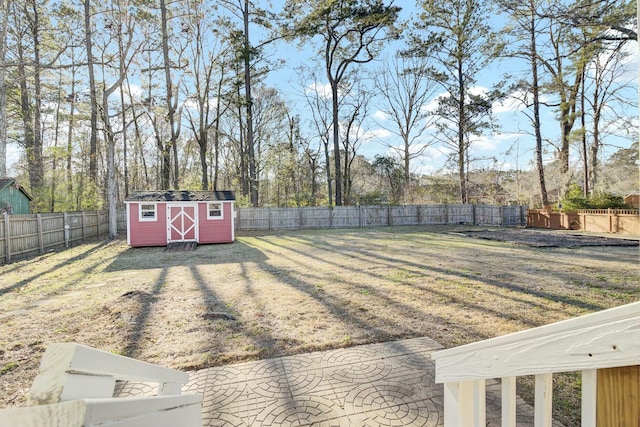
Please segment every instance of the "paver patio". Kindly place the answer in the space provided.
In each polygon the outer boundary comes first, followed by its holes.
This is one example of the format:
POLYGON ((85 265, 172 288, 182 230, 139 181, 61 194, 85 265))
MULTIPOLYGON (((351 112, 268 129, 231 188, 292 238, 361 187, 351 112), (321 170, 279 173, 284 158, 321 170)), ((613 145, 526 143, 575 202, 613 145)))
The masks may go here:
MULTIPOLYGON (((204 369, 190 373, 190 380, 183 391, 187 393, 199 393, 203 395, 203 426, 443 426, 443 386, 435 383, 435 366, 430 355, 443 347, 431 338, 419 338, 283 357, 204 369)), ((500 383, 492 380, 487 386, 487 421, 490 426, 500 425, 500 383)), ((518 426, 533 426, 533 410, 519 398, 518 409, 518 426)), ((146 391, 129 384, 120 394, 138 394, 146 391)))

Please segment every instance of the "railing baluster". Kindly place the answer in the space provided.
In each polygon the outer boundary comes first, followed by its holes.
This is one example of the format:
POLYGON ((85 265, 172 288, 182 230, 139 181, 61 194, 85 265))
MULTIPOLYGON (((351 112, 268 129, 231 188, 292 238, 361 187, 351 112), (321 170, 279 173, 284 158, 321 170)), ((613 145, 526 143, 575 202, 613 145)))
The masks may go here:
POLYGON ((449 382, 444 384, 444 413, 445 427, 462 427, 473 426, 482 427, 486 426, 486 392, 485 379, 480 380, 459 382, 449 382))
POLYGON ((448 382, 444 384, 444 427, 457 427, 460 425, 459 418, 459 414, 463 411, 459 397, 459 382, 448 382))
POLYGON ((597 370, 593 369, 591 370, 586 370, 582 371, 582 383, 581 420, 581 427, 596 427, 597 390, 597 370))
POLYGON ((501 399, 502 427, 516 427, 516 377, 503 377, 501 380, 501 399))
POLYGON ((486 387, 484 378, 479 380, 473 381, 473 426, 482 427, 486 427, 486 387))
POLYGON ((552 423, 552 385, 553 373, 547 373, 545 374, 541 374, 535 375, 535 393, 534 416, 534 423, 535 427, 551 427, 552 423))

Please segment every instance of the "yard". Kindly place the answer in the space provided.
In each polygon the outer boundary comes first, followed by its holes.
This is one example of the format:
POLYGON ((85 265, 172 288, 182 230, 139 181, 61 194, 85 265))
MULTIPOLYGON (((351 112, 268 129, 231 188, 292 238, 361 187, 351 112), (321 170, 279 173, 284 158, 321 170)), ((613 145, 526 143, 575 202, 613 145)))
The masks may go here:
MULTIPOLYGON (((37 370, 42 352, 52 342, 73 341, 175 368, 188 370, 255 359, 427 335, 448 348, 640 300, 640 280, 637 242, 571 238, 564 232, 453 227, 417 227, 308 231, 241 235, 234 244, 200 246, 194 251, 171 252, 160 248, 129 248, 124 241, 98 241, 0 267, 0 407, 25 404, 25 396, 37 370)), ((558 376, 559 399, 555 416, 567 425, 577 425, 575 375, 558 376)), ((518 391, 526 398, 531 392, 531 382, 524 378, 518 391)))

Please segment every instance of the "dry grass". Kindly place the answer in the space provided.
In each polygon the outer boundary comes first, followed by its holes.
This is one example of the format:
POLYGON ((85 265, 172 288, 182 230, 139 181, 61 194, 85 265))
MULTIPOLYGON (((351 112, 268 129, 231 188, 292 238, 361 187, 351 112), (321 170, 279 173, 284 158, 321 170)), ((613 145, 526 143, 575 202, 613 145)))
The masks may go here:
MULTIPOLYGON (((450 233, 461 228, 409 228, 303 231, 274 234, 240 236, 234 244, 202 246, 191 252, 166 252, 161 248, 128 248, 124 241, 91 243, 0 267, 0 387, 0 406, 23 405, 43 351, 51 342, 74 341, 155 363, 186 370, 274 356, 426 335, 451 347, 639 300, 638 247, 538 248, 472 238, 450 233)), ((567 425, 577 425, 572 395, 577 381, 562 379, 557 416, 567 425)), ((520 392, 528 394, 526 380, 520 392)))

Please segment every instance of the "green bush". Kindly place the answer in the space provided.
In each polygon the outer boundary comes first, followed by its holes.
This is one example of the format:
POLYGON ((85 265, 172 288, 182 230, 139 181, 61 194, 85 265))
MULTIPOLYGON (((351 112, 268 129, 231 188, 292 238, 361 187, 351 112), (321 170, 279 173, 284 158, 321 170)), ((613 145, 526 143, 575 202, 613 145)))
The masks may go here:
POLYGON ((624 209, 629 207, 625 203, 623 197, 609 193, 601 192, 602 193, 597 193, 591 196, 589 200, 592 209, 609 209, 607 208, 615 209, 620 208, 624 209))
POLYGON ((582 209, 621 209, 628 208, 624 201, 623 197, 611 193, 601 192, 594 194, 587 198, 584 197, 582 189, 576 184, 572 184, 564 198, 562 198, 559 204, 562 210, 566 212, 575 212, 582 209))

